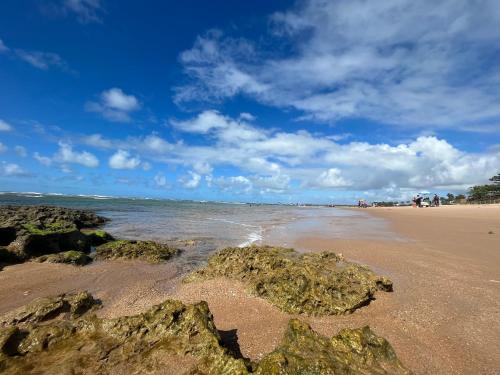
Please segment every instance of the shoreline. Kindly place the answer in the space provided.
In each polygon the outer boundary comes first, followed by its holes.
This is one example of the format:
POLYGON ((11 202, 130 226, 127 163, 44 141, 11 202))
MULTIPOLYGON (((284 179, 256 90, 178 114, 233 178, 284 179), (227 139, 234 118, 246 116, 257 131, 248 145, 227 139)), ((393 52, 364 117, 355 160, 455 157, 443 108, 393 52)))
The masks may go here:
MULTIPOLYGON (((500 371, 500 362, 496 350, 500 332, 500 303, 497 297, 500 289, 498 264, 500 260, 500 207, 453 207, 447 208, 415 209, 408 207, 363 209, 361 217, 352 220, 343 216, 311 218, 288 227, 287 245, 302 251, 331 250, 344 255, 349 260, 368 265, 377 273, 392 278, 394 293, 378 293, 370 304, 349 315, 316 317, 299 316, 321 334, 332 336, 343 328, 355 328, 367 325, 390 342, 401 360, 416 374, 494 374, 500 371), (372 226, 364 232, 354 231, 360 238, 336 238, 335 225, 352 225, 355 221, 372 226), (292 233, 294 225, 304 226, 301 232, 292 233)), ((0 273, 0 314, 39 297, 86 289, 103 301, 103 308, 97 313, 104 318, 135 314, 169 298, 178 299, 186 303, 207 300, 218 330, 235 332, 242 355, 257 360, 277 346, 291 315, 282 312, 265 300, 249 295, 241 283, 221 278, 181 285, 175 263, 151 265, 136 261, 108 261, 81 267, 57 264, 28 263, 5 267, 0 273)), ((286 237, 278 235, 268 240, 278 242, 286 237)))

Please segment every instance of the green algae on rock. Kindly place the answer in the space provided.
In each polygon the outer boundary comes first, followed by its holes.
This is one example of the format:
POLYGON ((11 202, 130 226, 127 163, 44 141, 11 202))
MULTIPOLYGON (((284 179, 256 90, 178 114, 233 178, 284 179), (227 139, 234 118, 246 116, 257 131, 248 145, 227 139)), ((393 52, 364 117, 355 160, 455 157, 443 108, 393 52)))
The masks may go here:
POLYGON ((386 278, 375 274, 367 267, 346 261, 340 256, 330 252, 300 254, 291 249, 264 246, 260 247, 252 246, 243 248, 225 248, 209 258, 207 266, 200 269, 187 276, 183 281, 187 282, 217 277, 225 277, 239 280, 248 284, 251 293, 268 300, 283 311, 290 313, 302 313, 310 315, 329 315, 349 313, 367 304, 374 298, 374 294, 377 290, 392 291, 392 282, 386 278))
MULTIPOLYGON (((0 329, 0 373, 5 374, 45 374, 68 373, 75 374, 146 373, 165 372, 167 358, 191 356, 195 359, 192 367, 186 371, 195 374, 248 374, 246 361, 232 357, 229 351, 222 346, 220 337, 207 304, 203 301, 189 306, 178 301, 168 300, 142 314, 112 319, 101 319, 88 312, 76 318, 45 320, 42 324, 35 320, 12 322, 0 329)), ((50 307, 55 302, 46 298, 46 302, 50 307)))
POLYGON ((98 260, 123 259, 132 260, 143 260, 152 263, 158 263, 163 262, 180 253, 179 249, 163 244, 152 241, 119 240, 118 240, 114 241, 111 241, 97 247, 95 259, 98 260))
POLYGON ((115 241, 115 239, 112 235, 107 232, 103 230, 94 230, 92 231, 86 230, 81 231, 88 237, 92 246, 98 246, 106 243, 111 241, 115 241))
POLYGON ((307 375, 326 374, 345 375, 358 374, 411 374, 411 372, 402 365, 391 346, 385 339, 378 336, 367 326, 357 329, 345 329, 330 339, 314 332, 309 325, 296 319, 291 319, 281 344, 272 352, 265 356, 260 362, 255 373, 260 375, 269 374, 307 375))
POLYGON ((26 305, 12 311, 4 315, 0 319, 0 327, 5 327, 39 323, 49 320, 54 319, 62 314, 69 318, 73 319, 78 318, 98 307, 100 303, 89 293, 84 291, 79 293, 69 294, 64 294, 54 297, 37 299, 26 305))
POLYGON ((72 251, 74 250, 65 252, 53 254, 47 254, 33 259, 33 261, 41 263, 59 263, 70 264, 80 266, 86 265, 92 261, 92 258, 83 252, 79 251, 72 251))
POLYGON ((47 254, 75 250, 89 253, 91 244, 89 240, 79 229, 90 227, 95 227, 104 223, 106 219, 89 211, 47 206, 2 206, 0 213, 0 246, 4 246, 7 251, 13 254, 17 262, 47 254))
POLYGON ((258 363, 235 357, 222 343, 221 338, 206 302, 187 304, 173 300, 167 300, 139 315, 108 319, 97 318, 94 312, 97 302, 86 292, 76 294, 40 299, 0 319, 0 372, 7 375, 20 374, 150 374, 170 372, 171 366, 189 356, 192 360, 181 372, 187 374, 227 375, 270 374, 388 374, 401 375, 410 373, 400 362, 388 342, 375 334, 367 327, 359 329, 346 329, 330 339, 317 334, 306 324, 292 318, 280 345, 258 363))

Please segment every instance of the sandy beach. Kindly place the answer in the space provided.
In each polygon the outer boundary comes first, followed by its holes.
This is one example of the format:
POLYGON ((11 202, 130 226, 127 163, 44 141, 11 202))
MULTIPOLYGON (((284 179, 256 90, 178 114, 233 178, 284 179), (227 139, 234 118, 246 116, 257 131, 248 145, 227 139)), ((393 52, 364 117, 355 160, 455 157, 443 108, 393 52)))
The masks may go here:
MULTIPOLYGON (((295 237, 290 245, 301 251, 331 250, 340 253, 350 260, 368 265, 377 272, 391 278, 395 289, 393 293, 378 293, 373 302, 350 315, 322 317, 303 317, 317 332, 332 336, 342 328, 370 325, 376 333, 388 339, 400 359, 417 374, 496 374, 500 372, 500 358, 497 345, 500 333, 500 206, 450 206, 437 208, 416 209, 409 207, 385 208, 370 208, 362 211, 379 220, 386 221, 391 230, 398 234, 397 238, 355 239, 336 239, 326 235, 308 235, 307 232, 295 237)), ((225 279, 219 279, 182 285, 176 277, 175 268, 169 264, 153 266, 138 262, 97 262, 92 265, 81 268, 65 265, 28 263, 5 267, 0 273, 0 313, 4 313, 37 297, 85 289, 101 299, 104 307, 98 314, 109 317, 134 314, 169 297, 188 302, 203 300, 207 301, 224 339, 232 345, 238 347, 242 355, 254 359, 259 359, 277 345, 291 316, 282 312, 264 300, 249 295, 241 283, 225 279)))

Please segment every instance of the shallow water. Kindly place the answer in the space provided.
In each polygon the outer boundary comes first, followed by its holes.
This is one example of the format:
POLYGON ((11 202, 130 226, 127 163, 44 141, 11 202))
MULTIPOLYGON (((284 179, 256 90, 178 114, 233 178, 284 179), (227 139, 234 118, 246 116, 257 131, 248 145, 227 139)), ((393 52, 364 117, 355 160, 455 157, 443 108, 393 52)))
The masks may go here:
POLYGON ((46 195, 37 193, 21 194, 2 193, 0 197, 0 204, 15 204, 54 205, 93 210, 99 214, 112 220, 103 228, 118 238, 131 239, 149 239, 161 241, 174 240, 196 240, 196 245, 188 249, 177 261, 180 269, 184 272, 204 262, 213 250, 226 246, 245 246, 253 243, 257 244, 268 243, 285 246, 291 244, 294 238, 313 235, 330 236, 336 238, 360 238, 365 239, 395 236, 389 229, 385 221, 371 217, 362 211, 345 210, 327 207, 307 207, 204 202, 97 197, 46 195))

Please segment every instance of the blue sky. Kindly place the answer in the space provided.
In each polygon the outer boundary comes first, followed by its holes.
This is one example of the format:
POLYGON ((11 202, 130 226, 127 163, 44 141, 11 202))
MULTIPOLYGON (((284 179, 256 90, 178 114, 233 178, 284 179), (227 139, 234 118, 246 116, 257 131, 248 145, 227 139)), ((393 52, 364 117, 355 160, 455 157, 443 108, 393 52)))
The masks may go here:
POLYGON ((232 2, 224 1, 143 2, 100 0, 7 0, 0 3, 0 191, 29 191, 190 199, 279 202, 351 202, 359 198, 404 200, 418 192, 461 192, 500 171, 500 3, 493 0, 472 1, 446 0, 441 2, 398 0, 372 3, 360 0, 325 0, 232 2))

